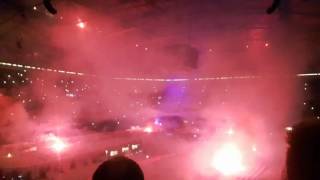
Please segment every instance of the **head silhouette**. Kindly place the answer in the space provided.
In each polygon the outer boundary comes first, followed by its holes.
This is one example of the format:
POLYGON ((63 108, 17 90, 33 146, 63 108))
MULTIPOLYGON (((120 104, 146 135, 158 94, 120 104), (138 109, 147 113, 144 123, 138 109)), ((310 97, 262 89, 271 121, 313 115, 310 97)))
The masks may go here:
POLYGON ((138 164, 134 161, 125 157, 119 156, 121 157, 116 157, 106 161, 101 164, 96 170, 93 175, 92 180, 144 180, 144 176, 142 171, 138 164))
POLYGON ((288 180, 301 180, 305 179, 312 180, 320 179, 320 121, 307 121, 300 123, 294 127, 292 132, 288 135, 288 145, 289 145, 287 153, 287 159, 286 163, 287 167, 287 176, 288 180))

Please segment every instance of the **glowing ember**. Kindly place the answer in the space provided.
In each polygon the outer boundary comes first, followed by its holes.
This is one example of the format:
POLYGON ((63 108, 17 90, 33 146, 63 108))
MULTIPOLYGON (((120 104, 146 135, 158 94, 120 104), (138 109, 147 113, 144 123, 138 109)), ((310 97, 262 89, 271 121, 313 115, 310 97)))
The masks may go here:
POLYGON ((149 126, 144 128, 144 132, 148 133, 152 133, 153 132, 153 128, 149 126))
POLYGON ((245 168, 242 161, 243 161, 243 157, 241 152, 238 147, 235 144, 231 143, 227 143, 229 144, 224 144, 221 148, 216 151, 211 163, 212 168, 213 167, 221 173, 226 176, 230 176, 238 174, 245 170, 245 168))

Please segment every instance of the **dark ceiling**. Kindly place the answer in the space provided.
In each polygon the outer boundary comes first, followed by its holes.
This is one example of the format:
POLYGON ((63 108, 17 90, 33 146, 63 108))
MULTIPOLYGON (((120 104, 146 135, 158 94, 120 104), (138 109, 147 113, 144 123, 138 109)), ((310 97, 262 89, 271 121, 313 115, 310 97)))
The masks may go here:
MULTIPOLYGON (((52 1, 53 6, 58 9, 58 14, 54 16, 47 12, 43 6, 41 1, 31 0, 0 0, 0 53, 2 57, 18 62, 28 62, 43 63, 28 58, 37 47, 42 47, 46 46, 54 51, 47 52, 46 57, 58 56, 59 48, 56 52, 53 47, 47 44, 45 39, 49 37, 44 33, 39 37, 39 32, 44 25, 47 29, 56 24, 51 19, 59 17, 67 12, 66 7, 84 7, 100 14, 113 18, 122 26, 123 30, 139 29, 143 31, 152 33, 161 28, 166 29, 163 25, 167 17, 170 22, 187 30, 186 37, 192 40, 194 33, 205 35, 211 32, 217 31, 225 33, 233 33, 246 31, 255 33, 261 31, 269 31, 271 32, 279 26, 285 27, 290 31, 294 32, 292 38, 296 41, 304 41, 310 52, 310 58, 311 60, 309 65, 311 70, 320 70, 319 64, 317 60, 320 56, 320 1, 316 0, 282 0, 282 6, 271 15, 266 15, 266 10, 272 2, 271 0, 263 0, 259 1, 251 0, 203 0, 199 1, 189 0, 112 0, 108 1, 102 0, 76 0, 64 1, 60 0, 52 1), (34 4, 40 10, 36 14, 33 9, 34 4), (161 22, 162 26, 154 24, 158 20, 161 22)), ((221 48, 225 51, 237 51, 237 47, 228 46, 221 48)), ((238 37, 251 41, 255 41, 254 34, 253 37, 238 37)), ((159 41, 165 36, 175 36, 171 33, 170 35, 162 35, 159 41)), ((157 41, 156 36, 152 41, 157 41)))

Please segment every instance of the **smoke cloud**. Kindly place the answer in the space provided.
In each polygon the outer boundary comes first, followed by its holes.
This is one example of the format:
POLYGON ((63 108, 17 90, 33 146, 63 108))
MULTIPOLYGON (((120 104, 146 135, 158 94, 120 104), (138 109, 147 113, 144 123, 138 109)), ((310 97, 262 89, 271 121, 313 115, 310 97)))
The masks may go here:
MULTIPOLYGON (((235 132, 246 134, 245 138, 254 137, 249 140, 266 148, 270 140, 270 134, 282 138, 277 142, 273 142, 281 153, 284 140, 280 131, 289 124, 299 120, 302 94, 298 88, 302 82, 293 75, 306 71, 310 50, 307 41, 300 40, 307 29, 292 30, 297 26, 293 20, 279 20, 274 16, 264 15, 264 7, 246 1, 243 5, 221 1, 157 1, 122 1, 57 1, 55 5, 59 13, 55 16, 48 14, 43 7, 38 7, 37 11, 26 11, 28 22, 19 17, 5 25, 7 32, 0 32, 1 52, 5 61, 86 73, 87 77, 61 76, 51 72, 32 71, 27 75, 36 82, 11 91, 25 92, 26 101, 33 101, 26 104, 16 98, 4 95, 0 96, 1 133, 0 140, 4 143, 17 143, 31 139, 38 135, 59 130, 63 134, 73 133, 83 135, 88 132, 80 131, 74 124, 82 121, 86 122, 112 119, 126 125, 143 124, 157 117, 168 115, 178 115, 189 121, 198 121, 202 128, 211 128, 216 130, 203 133, 208 141, 215 140, 213 132, 234 128, 235 132), (125 78, 186 78, 192 81, 178 82, 153 82, 112 80, 116 77, 125 78), (240 75, 259 76, 253 79, 203 81, 194 81, 193 78, 206 77, 236 76, 240 75), (74 91, 75 98, 69 98, 74 91)), ((178 143, 166 139, 158 143, 165 144, 178 152, 189 153, 183 148, 188 147, 197 160, 199 149, 207 149, 207 144, 182 141, 178 143)), ((151 165, 143 165, 148 169, 146 173, 150 179, 163 179, 160 174, 155 175, 151 165)), ((196 170, 186 162, 181 168, 196 170)), ((270 150, 266 156, 271 157, 274 152, 270 150)))

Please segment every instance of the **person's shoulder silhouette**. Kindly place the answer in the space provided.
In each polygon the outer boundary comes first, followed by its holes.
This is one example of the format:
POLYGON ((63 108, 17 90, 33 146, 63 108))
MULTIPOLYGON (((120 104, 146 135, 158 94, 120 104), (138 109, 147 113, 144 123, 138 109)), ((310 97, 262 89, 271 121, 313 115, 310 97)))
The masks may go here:
POLYGON ((300 123, 293 127, 293 131, 289 133, 288 138, 288 145, 289 145, 287 153, 286 169, 287 173, 287 180, 320 180, 320 125, 320 121, 305 121, 300 123))
POLYGON ((144 180, 144 177, 143 172, 139 166, 136 162, 130 159, 125 157, 119 156, 106 161, 101 164, 96 170, 93 175, 92 180, 144 180))

